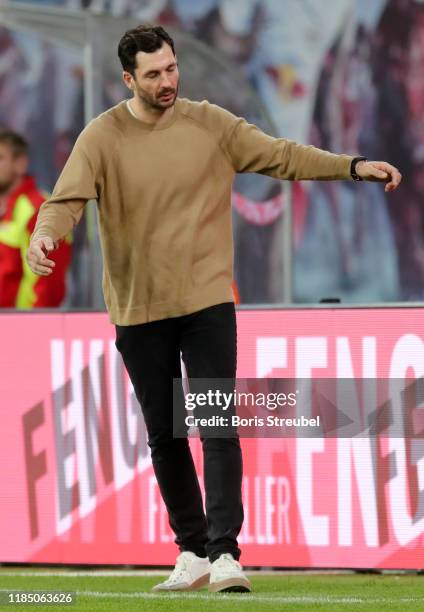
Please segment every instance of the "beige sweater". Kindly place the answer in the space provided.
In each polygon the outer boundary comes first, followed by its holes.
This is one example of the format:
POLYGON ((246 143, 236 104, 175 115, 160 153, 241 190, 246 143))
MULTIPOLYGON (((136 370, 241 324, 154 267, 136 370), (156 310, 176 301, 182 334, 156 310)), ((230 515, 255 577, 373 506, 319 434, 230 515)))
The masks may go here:
POLYGON ((86 202, 96 198, 104 263, 103 286, 105 300, 112 323, 130 325, 188 314, 215 304, 232 301, 233 249, 231 214, 231 189, 235 172, 257 172, 281 179, 350 179, 351 156, 334 154, 263 133, 257 127, 206 101, 199 103, 180 98, 170 119, 157 127, 144 123, 132 115, 124 101, 92 120, 81 133, 49 199, 41 207, 32 239, 46 236, 61 240, 80 219, 86 202))

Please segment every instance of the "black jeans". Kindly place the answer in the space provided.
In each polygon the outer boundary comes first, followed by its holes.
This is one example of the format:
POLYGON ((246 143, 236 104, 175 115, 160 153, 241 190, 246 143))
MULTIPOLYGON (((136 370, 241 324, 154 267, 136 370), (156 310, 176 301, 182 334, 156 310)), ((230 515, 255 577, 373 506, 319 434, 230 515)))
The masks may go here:
POLYGON ((200 489, 187 438, 173 438, 173 378, 181 378, 180 350, 189 378, 236 378, 236 319, 234 303, 222 303, 187 315, 131 326, 116 326, 116 346, 122 356, 144 416, 154 472, 169 515, 170 525, 176 535, 175 542, 181 551, 191 551, 202 557, 207 555, 212 563, 221 553, 230 552, 237 560, 241 555, 236 541, 243 522, 243 510, 241 494, 242 472, 242 457, 238 436, 227 438, 202 438, 206 511, 205 517, 200 489))

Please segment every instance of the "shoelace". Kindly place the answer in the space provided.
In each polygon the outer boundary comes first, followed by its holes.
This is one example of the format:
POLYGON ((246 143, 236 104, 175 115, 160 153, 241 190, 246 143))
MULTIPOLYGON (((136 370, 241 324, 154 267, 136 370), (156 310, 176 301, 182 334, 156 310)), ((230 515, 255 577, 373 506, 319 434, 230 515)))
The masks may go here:
POLYGON ((234 559, 233 558, 230 554, 224 553, 224 554, 220 556, 218 560, 216 562, 216 566, 223 569, 228 568, 234 568, 234 566, 241 570, 241 566, 239 562, 234 559))

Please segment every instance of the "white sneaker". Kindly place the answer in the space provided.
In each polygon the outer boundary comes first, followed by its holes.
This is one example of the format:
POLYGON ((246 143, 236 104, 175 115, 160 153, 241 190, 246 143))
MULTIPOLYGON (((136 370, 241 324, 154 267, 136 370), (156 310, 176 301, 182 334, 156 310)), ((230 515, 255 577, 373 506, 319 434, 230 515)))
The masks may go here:
POLYGON ((251 584, 243 572, 240 563, 234 559, 230 553, 224 553, 211 564, 210 574, 209 589, 210 592, 251 592, 251 584))
POLYGON ((208 557, 203 558, 196 556, 193 552, 185 551, 178 555, 174 569, 167 580, 154 586, 152 591, 156 592, 165 591, 190 591, 198 589, 208 584, 210 573, 210 566, 208 557))

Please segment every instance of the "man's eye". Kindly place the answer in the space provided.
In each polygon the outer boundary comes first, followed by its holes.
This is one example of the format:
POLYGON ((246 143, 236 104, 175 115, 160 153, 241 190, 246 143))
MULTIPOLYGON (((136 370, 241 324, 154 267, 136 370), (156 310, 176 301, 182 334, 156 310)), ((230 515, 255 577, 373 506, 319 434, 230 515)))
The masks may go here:
POLYGON ((175 66, 171 67, 166 70, 169 72, 173 72, 175 70, 175 66))

